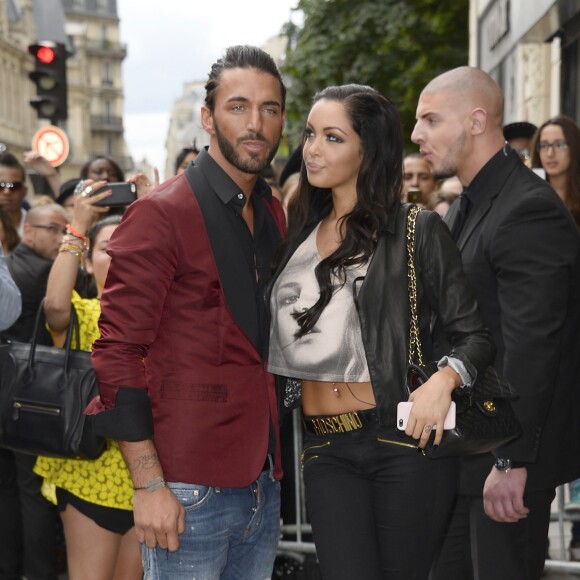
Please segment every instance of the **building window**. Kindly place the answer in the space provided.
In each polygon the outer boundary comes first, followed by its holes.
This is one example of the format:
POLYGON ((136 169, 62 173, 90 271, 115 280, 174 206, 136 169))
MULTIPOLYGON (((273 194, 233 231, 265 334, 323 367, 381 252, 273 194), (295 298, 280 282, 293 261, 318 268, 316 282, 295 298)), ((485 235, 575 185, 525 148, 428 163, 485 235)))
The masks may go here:
POLYGON ((104 63, 103 61, 102 76, 102 81, 104 85, 112 85, 113 81, 111 77, 111 69, 110 62, 106 61, 104 63))
POLYGON ((562 54, 562 72, 561 109, 563 113, 574 119, 580 114, 580 76, 578 73, 578 64, 580 61, 580 40, 578 39, 564 47, 562 54))
POLYGON ((103 102, 103 116, 106 122, 111 120, 112 105, 111 101, 106 100, 104 101, 103 102))
POLYGON ((102 12, 107 12, 108 10, 108 0, 97 0, 97 9, 102 12))

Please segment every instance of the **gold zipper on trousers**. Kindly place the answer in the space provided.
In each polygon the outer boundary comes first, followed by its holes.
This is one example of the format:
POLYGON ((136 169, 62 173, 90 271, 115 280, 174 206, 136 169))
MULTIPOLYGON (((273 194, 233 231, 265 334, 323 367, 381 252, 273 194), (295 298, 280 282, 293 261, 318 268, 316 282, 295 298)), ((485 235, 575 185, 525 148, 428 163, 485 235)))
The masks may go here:
POLYGON ((412 449, 419 450, 424 455, 426 454, 425 453, 424 449, 419 449, 418 445, 413 444, 400 441, 391 440, 380 438, 376 438, 379 442, 392 444, 410 448, 412 449))
POLYGON ((309 457, 307 461, 304 461, 304 457, 306 452, 312 449, 315 449, 324 447, 330 445, 330 441, 329 441, 324 442, 324 443, 316 445, 311 445, 305 449, 303 451, 301 455, 301 470, 303 470, 306 463, 319 457, 316 455, 309 457))
POLYGON ((14 401, 13 406, 13 419, 17 420, 19 416, 20 410, 27 411, 31 411, 35 412, 44 413, 57 416, 61 414, 61 409, 57 407, 52 407, 21 402, 19 401, 14 401))

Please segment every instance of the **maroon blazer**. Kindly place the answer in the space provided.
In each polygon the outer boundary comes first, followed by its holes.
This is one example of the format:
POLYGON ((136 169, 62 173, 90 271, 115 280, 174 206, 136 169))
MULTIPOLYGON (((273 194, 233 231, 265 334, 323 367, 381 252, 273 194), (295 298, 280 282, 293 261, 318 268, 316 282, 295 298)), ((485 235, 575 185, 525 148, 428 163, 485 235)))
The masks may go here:
MULTIPOLYGON (((92 359, 99 383, 101 412, 94 423, 109 424, 108 435, 116 439, 141 440, 147 437, 124 435, 124 426, 141 422, 151 406, 155 445, 167 480, 212 486, 243 487, 255 480, 263 468, 271 431, 276 433, 275 476, 281 478, 277 406, 273 377, 266 370, 261 354, 243 330, 243 317, 248 313, 232 312, 226 295, 253 284, 234 234, 220 227, 219 214, 224 212, 223 202, 212 187, 216 185, 198 166, 188 168, 187 174, 170 179, 148 196, 131 205, 107 246, 112 261, 102 299, 101 337, 94 345, 92 359), (232 236, 227 258, 240 266, 229 280, 222 280, 208 231, 208 221, 214 235, 232 236), (135 388, 148 395, 138 405, 136 398, 128 397, 119 405, 120 394, 135 388), (200 184, 193 193, 191 182, 200 184)), ((267 218, 279 237, 278 225, 284 221, 281 204, 270 196, 263 196, 257 201, 268 205, 267 218)), ((205 164, 214 162, 205 154, 205 164)), ((230 179, 223 173, 220 183, 230 179)))

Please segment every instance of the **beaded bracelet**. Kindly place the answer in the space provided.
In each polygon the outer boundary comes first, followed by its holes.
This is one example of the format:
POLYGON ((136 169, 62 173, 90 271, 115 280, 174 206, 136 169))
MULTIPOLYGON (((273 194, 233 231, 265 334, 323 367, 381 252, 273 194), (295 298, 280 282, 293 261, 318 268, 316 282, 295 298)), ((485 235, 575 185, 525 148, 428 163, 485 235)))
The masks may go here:
POLYGON ((66 252, 76 256, 80 258, 82 258, 83 252, 83 248, 82 248, 75 244, 66 243, 62 243, 59 248, 59 252, 66 252))
POLYGON ((87 244, 87 241, 80 238, 72 234, 65 234, 62 239, 62 243, 68 243, 75 244, 82 248, 85 248, 87 244))

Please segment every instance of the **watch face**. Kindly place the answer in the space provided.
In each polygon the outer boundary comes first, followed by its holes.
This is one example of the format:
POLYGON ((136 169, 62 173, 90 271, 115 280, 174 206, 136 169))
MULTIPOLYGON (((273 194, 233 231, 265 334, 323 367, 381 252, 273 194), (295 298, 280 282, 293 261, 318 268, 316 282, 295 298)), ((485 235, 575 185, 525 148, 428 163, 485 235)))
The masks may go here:
POLYGON ((496 458, 495 462, 495 466, 498 470, 506 472, 510 470, 512 466, 512 461, 509 459, 500 458, 496 458))

